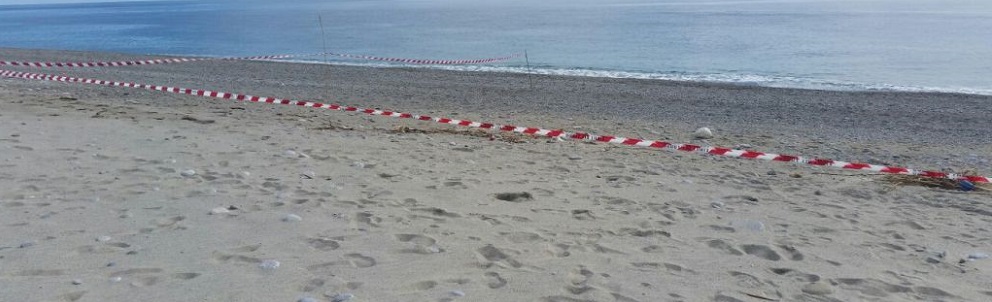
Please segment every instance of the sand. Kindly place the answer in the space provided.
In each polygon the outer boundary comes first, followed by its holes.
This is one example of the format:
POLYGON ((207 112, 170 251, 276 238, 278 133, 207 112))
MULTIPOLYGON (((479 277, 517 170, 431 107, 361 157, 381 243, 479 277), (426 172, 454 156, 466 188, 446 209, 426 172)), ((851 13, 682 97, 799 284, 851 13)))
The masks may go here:
MULTIPOLYGON (((634 148, 498 134, 491 136, 448 126, 286 106, 238 103, 127 89, 0 79, 0 300, 7 301, 323 301, 521 301, 981 301, 992 299, 992 260, 979 258, 991 252, 992 197, 983 194, 891 185, 870 174, 634 148)), ((714 127, 717 138, 699 143, 752 145, 755 149, 963 170, 989 172, 988 97, 946 94, 829 92, 631 80, 537 77, 532 89, 526 76, 514 75, 249 62, 218 62, 74 72, 68 74, 288 97, 311 98, 461 118, 687 142, 696 126, 714 127), (812 105, 844 108, 856 118, 844 123, 832 112, 800 109, 812 105), (865 115, 891 111, 889 123, 865 115), (732 105, 738 95, 751 106, 732 105)), ((0 57, 15 59, 125 58, 114 54, 1 50, 0 57)))

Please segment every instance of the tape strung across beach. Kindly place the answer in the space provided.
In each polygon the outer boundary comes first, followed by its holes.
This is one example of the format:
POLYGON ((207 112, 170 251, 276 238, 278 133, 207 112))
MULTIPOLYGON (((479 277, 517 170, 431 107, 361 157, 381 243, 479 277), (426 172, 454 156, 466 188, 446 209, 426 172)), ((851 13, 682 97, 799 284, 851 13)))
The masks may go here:
POLYGON ((419 59, 392 58, 361 55, 342 54, 334 53, 325 53, 328 55, 348 58, 368 60, 383 61, 404 63, 413 64, 442 65, 482 64, 505 61, 524 56, 522 54, 515 54, 508 56, 495 58, 468 60, 441 60, 419 59))
POLYGON ((327 55, 356 59, 383 61, 411 64, 436 65, 451 65, 480 64, 501 62, 524 56, 520 54, 513 54, 508 56, 480 59, 470 59, 448 60, 424 59, 395 58, 334 53, 318 53, 314 54, 293 54, 243 57, 222 57, 218 58, 204 57, 195 57, 173 58, 153 59, 122 61, 90 62, 34 62, 0 61, 0 66, 6 65, 10 66, 44 68, 72 68, 95 67, 114 67, 148 65, 181 63, 217 60, 225 61, 254 60, 268 60, 327 55))
POLYGON ((397 112, 337 105, 301 100, 296 100, 213 91, 175 87, 120 82, 12 71, 0 70, 0 77, 5 77, 62 82, 125 87, 239 101, 300 106, 341 111, 360 112, 373 115, 440 123, 467 127, 518 133, 556 138, 617 144, 721 156, 794 163, 815 166, 893 174, 914 175, 935 178, 941 178, 982 183, 992 182, 989 177, 919 170, 897 167, 796 156, 767 153, 718 147, 671 143, 663 141, 619 137, 578 132, 573 133, 557 130, 478 122, 397 112))
POLYGON ((299 57, 315 56, 315 54, 306 54, 304 55, 277 55, 261 56, 241 57, 219 58, 199 57, 177 58, 149 59, 142 60, 120 61, 92 62, 27 62, 5 61, 0 61, 0 65, 42 68, 53 68, 57 67, 66 68, 97 67, 118 67, 127 66, 150 65, 193 62, 215 60, 266 60, 299 57))

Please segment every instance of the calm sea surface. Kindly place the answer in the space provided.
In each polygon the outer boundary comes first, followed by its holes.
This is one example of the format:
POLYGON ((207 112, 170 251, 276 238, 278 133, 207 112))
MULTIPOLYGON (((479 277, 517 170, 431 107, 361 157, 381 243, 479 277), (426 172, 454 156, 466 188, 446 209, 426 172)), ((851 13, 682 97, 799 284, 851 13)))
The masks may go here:
MULTIPOLYGON (((335 52, 409 58, 466 59, 493 57, 527 51, 533 72, 609 77, 652 78, 739 83, 747 85, 852 90, 878 89, 992 94, 992 1, 984 0, 748 0, 597 0, 504 1, 494 0, 423 0, 419 1, 303 0, 262 1, 204 0, 35 5, 0 5, 0 47, 110 51, 143 54, 230 56, 319 52, 325 49, 335 52), (324 35, 317 19, 322 19, 324 35)), ((480 67, 464 66, 455 69, 525 72, 524 59, 480 67)), ((339 63, 384 64, 337 59, 339 63)))

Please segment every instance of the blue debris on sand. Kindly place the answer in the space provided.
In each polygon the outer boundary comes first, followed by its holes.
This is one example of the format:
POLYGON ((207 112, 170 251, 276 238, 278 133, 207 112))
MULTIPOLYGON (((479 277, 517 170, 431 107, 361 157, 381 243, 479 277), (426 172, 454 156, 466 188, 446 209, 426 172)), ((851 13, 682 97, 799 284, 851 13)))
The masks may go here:
POLYGON ((965 180, 960 180, 959 182, 959 186, 962 191, 971 191, 975 190, 976 186, 972 182, 965 180))

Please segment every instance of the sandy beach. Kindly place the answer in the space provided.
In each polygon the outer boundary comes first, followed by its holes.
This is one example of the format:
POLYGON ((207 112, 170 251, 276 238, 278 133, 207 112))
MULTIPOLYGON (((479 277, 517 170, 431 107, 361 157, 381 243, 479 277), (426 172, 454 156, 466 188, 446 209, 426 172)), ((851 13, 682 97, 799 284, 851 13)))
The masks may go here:
MULTIPOLYGON (((415 121, 285 106, 235 102, 132 89, 2 78, 0 88, 0 301, 921 301, 986 301, 992 298, 992 195, 895 185, 867 173, 495 133, 415 121)), ((992 96, 893 92, 838 92, 640 80, 443 71, 417 68, 374 68, 294 63, 213 61, 196 63, 97 69, 48 70, 44 73, 303 99, 481 121, 731 147, 749 146, 755 150, 992 175, 992 96), (709 140, 693 140, 693 129, 710 126, 717 136, 709 140)), ((121 54, 0 49, 0 59, 23 61, 101 61, 147 57, 121 54)))

